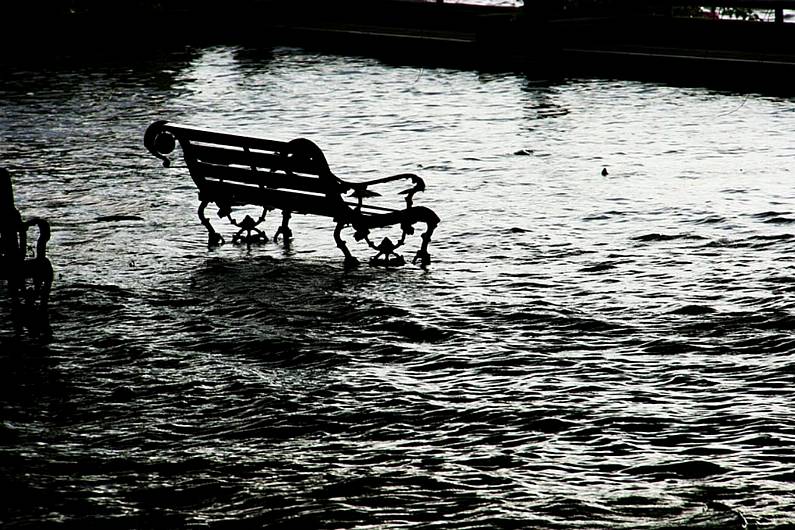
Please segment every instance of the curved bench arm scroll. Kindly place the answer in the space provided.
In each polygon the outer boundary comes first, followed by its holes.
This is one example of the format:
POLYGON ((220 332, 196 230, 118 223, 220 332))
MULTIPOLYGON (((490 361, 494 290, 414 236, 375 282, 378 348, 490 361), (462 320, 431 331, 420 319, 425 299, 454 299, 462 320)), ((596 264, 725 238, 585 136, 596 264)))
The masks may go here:
POLYGON ((171 162, 167 155, 173 152, 176 145, 176 141, 173 134, 166 127, 168 122, 162 120, 152 123, 147 129, 144 136, 144 145, 153 155, 162 161, 164 167, 169 167, 171 162))

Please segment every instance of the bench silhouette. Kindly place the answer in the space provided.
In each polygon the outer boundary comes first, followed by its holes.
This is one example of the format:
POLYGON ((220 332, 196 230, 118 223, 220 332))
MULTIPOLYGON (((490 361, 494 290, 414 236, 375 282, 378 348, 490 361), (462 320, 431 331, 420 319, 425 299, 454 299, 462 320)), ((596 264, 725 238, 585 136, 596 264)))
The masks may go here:
POLYGON ((424 268, 431 262, 428 246, 440 218, 427 207, 413 205, 414 194, 425 190, 424 180, 413 174, 400 174, 363 182, 348 182, 333 174, 321 149, 309 140, 301 138, 285 142, 213 131, 156 120, 147 129, 144 136, 145 147, 167 167, 171 165, 168 156, 179 143, 189 172, 199 192, 199 219, 209 232, 208 246, 212 247, 224 243, 224 238, 213 227, 204 213, 208 203, 216 203, 219 218, 225 217, 239 229, 231 241, 249 244, 268 239, 259 228, 269 210, 282 211, 281 225, 273 236, 276 241, 280 235, 287 244, 293 236, 288 223, 293 214, 309 214, 330 217, 335 223, 334 240, 343 253, 346 267, 356 266, 359 262, 351 253, 341 235, 342 229, 351 226, 357 241, 364 241, 378 253, 369 260, 372 266, 400 266, 406 261, 395 252, 414 231, 413 224, 420 222, 426 225, 421 245, 413 260, 424 268), (397 209, 365 204, 365 199, 380 195, 369 188, 377 185, 399 180, 410 180, 413 186, 399 193, 405 195, 405 207, 397 209), (399 226, 403 232, 397 243, 385 238, 377 245, 370 241, 370 229, 399 226), (245 205, 262 206, 262 213, 257 220, 248 215, 240 221, 233 217, 234 207, 245 205))
POLYGON ((46 255, 46 245, 50 238, 50 225, 46 220, 37 218, 23 220, 21 215, 15 204, 11 175, 5 168, 0 168, 0 276, 6 280, 9 294, 15 306, 19 305, 21 296, 28 305, 38 301, 41 309, 46 310, 53 279, 53 271, 50 261, 46 255), (35 226, 39 231, 34 245, 28 248, 28 231, 35 226))

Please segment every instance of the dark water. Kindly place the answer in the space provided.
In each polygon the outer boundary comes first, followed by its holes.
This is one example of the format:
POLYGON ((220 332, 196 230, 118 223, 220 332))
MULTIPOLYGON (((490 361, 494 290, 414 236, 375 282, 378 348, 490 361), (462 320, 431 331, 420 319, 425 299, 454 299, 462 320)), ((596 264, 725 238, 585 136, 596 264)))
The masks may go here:
MULTIPOLYGON (((0 303, 0 441, 0 525, 4 528, 766 528, 790 528, 795 522, 794 457, 795 197, 792 180, 794 101, 633 82, 596 80, 534 81, 519 75, 389 66, 375 60, 316 55, 283 48, 270 53, 221 46, 129 60, 123 65, 79 60, 30 68, 4 68, 0 88, 0 148, 25 216, 43 215, 54 225, 50 250, 57 274, 51 310, 52 339, 13 329, 7 300, 0 303), (196 213, 196 194, 183 166, 166 170, 142 148, 143 130, 157 118, 283 139, 306 135, 322 146, 338 175, 355 180, 408 171, 421 173, 429 188, 418 200, 443 218, 431 248, 434 262, 426 273, 414 266, 390 271, 365 267, 345 274, 328 219, 296 216, 292 249, 270 243, 251 250, 230 245, 209 252, 196 213), (140 220, 102 220, 113 215, 139 216, 140 220)), ((352 243, 360 259, 370 251, 352 243)))

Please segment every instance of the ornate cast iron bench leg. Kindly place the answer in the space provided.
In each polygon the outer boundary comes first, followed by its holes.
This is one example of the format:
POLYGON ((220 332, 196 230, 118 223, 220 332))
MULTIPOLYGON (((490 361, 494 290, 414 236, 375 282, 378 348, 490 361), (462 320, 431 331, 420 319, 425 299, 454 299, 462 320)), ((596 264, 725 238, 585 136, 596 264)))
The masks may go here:
POLYGON ((211 248, 218 246, 224 243, 224 237, 217 232, 215 230, 210 222, 204 214, 205 209, 210 201, 201 201, 198 211, 198 216, 201 222, 206 228, 208 231, 208 247, 211 248))
POLYGON ((427 267, 431 262, 431 258, 428 249, 433 233, 440 221, 437 215, 430 210, 425 210, 422 214, 424 218, 422 219, 426 224, 426 231, 421 235, 422 243, 420 248, 413 259, 412 263, 416 264, 419 261, 422 268, 427 267))
POLYGON ((345 257, 344 264, 346 268, 356 268, 359 264, 358 259, 353 256, 347 247, 346 243, 341 239, 341 233, 346 224, 344 221, 338 221, 334 233, 334 237, 337 247, 341 249, 345 257))
POLYGON ((402 266, 406 263, 403 257, 395 253, 395 250, 402 245, 405 238, 405 232, 400 241, 396 244, 391 241, 388 237, 383 238, 383 239, 379 245, 375 245, 370 242, 369 239, 367 241, 370 247, 378 251, 378 253, 370 258, 369 262, 371 266, 381 266, 385 267, 402 266))
POLYGON ((255 221, 251 216, 246 215, 242 221, 238 222, 229 215, 227 216, 230 222, 240 230, 233 236, 232 240, 233 244, 246 243, 248 249, 253 244, 263 242, 268 242, 268 236, 256 227, 265 220, 267 213, 267 209, 263 208, 259 219, 255 221))
POLYGON ((280 234, 281 236, 282 234, 285 245, 289 245, 292 238, 292 232, 289 226, 289 221, 291 218, 291 211, 287 210, 282 210, 282 224, 277 230, 273 238, 276 243, 280 234))
POLYGON ((422 267, 426 267, 431 263, 431 259, 428 248, 433 233, 438 223, 429 224, 426 232, 421 235, 422 243, 421 247, 417 252, 412 262, 416 264, 419 261, 422 267))

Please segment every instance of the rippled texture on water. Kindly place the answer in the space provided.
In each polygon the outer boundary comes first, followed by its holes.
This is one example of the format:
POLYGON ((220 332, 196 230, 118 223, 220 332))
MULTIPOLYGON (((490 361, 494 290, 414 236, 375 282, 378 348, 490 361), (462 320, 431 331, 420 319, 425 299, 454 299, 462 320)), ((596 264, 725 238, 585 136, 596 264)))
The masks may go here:
POLYGON ((57 274, 51 310, 52 340, 13 333, 7 301, 0 304, 1 481, 6 492, 0 517, 3 527, 224 528, 786 528, 793 522, 794 362, 793 119, 793 101, 642 83, 599 80, 536 81, 517 75, 383 65, 375 60, 311 54, 292 49, 262 51, 218 46, 116 65, 76 60, 58 67, 3 70, 0 98, 3 161, 14 174, 18 204, 26 216, 43 215, 54 225, 50 250, 57 274), (344 271, 328 219, 296 216, 291 250, 270 243, 250 251, 231 246, 208 252, 196 212, 196 193, 182 163, 167 171, 142 148, 143 130, 156 118, 285 140, 304 135, 320 144, 338 175, 355 180, 402 172, 418 172, 429 188, 418 200, 443 218, 430 250, 435 260, 427 273, 415 268, 344 271), (114 222, 101 219, 115 214, 142 217, 114 222))

